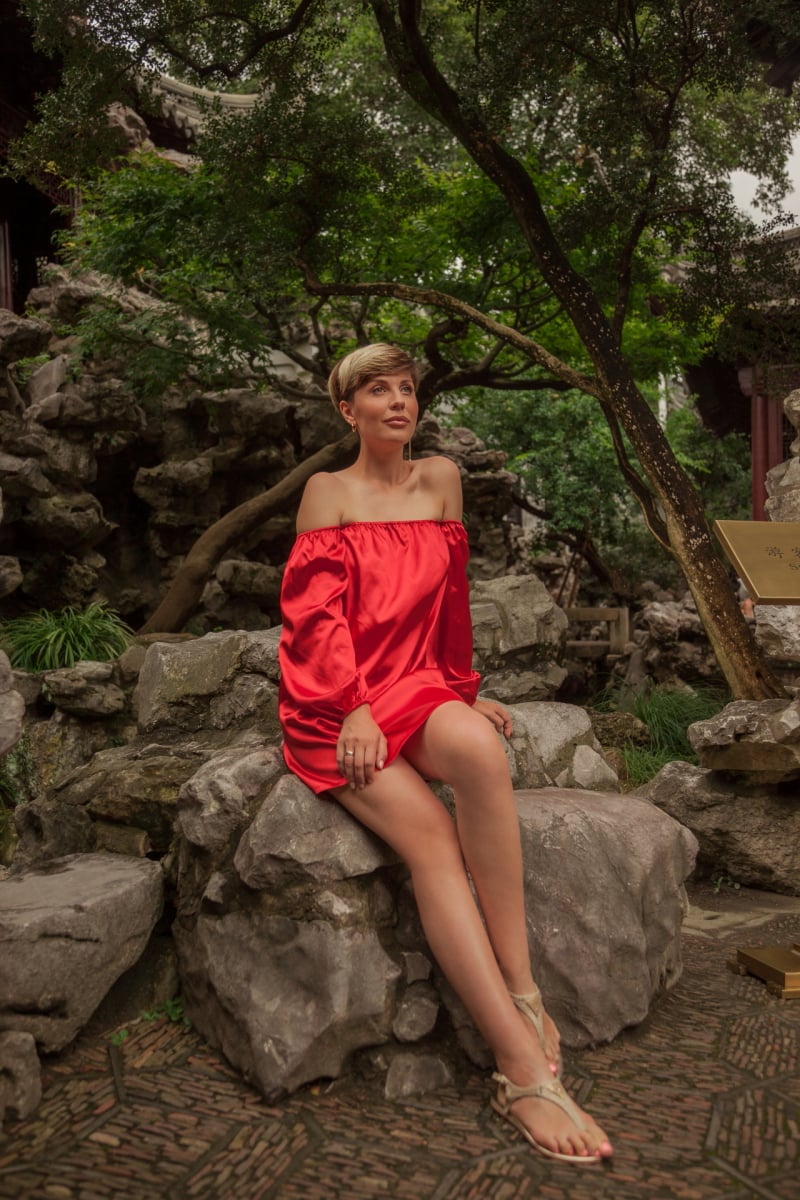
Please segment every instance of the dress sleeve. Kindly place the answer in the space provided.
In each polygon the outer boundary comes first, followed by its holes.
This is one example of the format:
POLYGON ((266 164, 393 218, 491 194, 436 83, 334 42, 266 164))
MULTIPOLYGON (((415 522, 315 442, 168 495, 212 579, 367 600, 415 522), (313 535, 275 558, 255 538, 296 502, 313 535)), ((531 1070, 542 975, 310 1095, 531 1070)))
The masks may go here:
POLYGON ((471 705, 475 702, 481 682, 479 674, 472 669, 473 643, 468 584, 466 570, 469 554, 467 538, 463 525, 456 521, 445 523, 444 529, 450 552, 450 563, 445 586, 445 594, 442 608, 439 644, 439 663, 447 683, 464 701, 471 705))
POLYGON ((348 587, 346 548, 338 529, 322 529, 307 532, 298 536, 285 568, 281 590, 282 632, 279 650, 282 689, 299 706, 316 708, 320 713, 341 720, 353 709, 369 700, 364 681, 357 668, 352 640, 344 612, 343 600, 348 587))

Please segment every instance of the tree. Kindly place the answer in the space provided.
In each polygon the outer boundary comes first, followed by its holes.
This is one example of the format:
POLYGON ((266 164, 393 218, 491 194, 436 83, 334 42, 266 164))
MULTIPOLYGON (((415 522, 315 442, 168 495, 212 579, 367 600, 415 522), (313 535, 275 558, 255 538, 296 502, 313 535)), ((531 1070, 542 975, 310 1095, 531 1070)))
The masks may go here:
MULTIPOLYGON (((88 0, 28 0, 40 29, 61 31, 73 126, 87 117, 112 63, 129 71, 176 65, 189 77, 213 85, 244 78, 267 81, 253 116, 235 125, 212 120, 203 155, 224 172, 229 195, 260 194, 273 257, 262 267, 267 317, 281 310, 287 277, 300 270, 310 297, 359 303, 377 297, 410 305, 410 324, 421 311, 445 314, 430 336, 431 380, 459 377, 459 357, 480 345, 485 366, 510 380, 524 369, 594 397, 606 417, 622 470, 653 534, 676 557, 687 579, 714 650, 735 696, 765 697, 781 692, 755 647, 714 547, 700 498, 683 471, 636 382, 633 366, 644 291, 656 282, 654 247, 663 259, 690 255, 698 273, 712 262, 703 297, 706 311, 721 311, 743 281, 734 266, 749 231, 733 207, 725 175, 734 166, 748 166, 771 180, 772 196, 778 196, 795 106, 761 88, 749 53, 747 4, 710 5, 701 0, 652 0, 648 3, 568 0, 556 7, 542 1, 372 0, 364 6, 310 0, 259 7, 235 3, 225 7, 161 0, 145 7, 88 0), (455 220, 453 234, 439 238, 424 218, 436 203, 431 171, 480 191, 490 185, 494 237, 509 248, 499 264, 484 261, 475 224, 455 220)), ((793 5, 760 4, 759 14, 780 41, 799 32, 793 5)), ((256 293, 254 263, 236 263, 247 295, 256 293)), ((775 241, 762 236, 751 253, 771 254, 775 241)))

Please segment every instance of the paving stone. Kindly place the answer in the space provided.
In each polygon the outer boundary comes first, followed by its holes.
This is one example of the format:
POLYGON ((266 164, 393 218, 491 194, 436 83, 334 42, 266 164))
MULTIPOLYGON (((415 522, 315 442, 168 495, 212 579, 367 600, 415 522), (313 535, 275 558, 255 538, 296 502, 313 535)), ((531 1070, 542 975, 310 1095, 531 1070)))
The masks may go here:
POLYGON ((596 1200, 797 1200, 800 1150, 800 1003, 773 998, 759 980, 731 975, 725 966, 738 944, 779 944, 800 938, 800 922, 795 914, 779 916, 754 932, 727 920, 718 933, 684 937, 685 975, 640 1028, 623 1033, 612 1043, 566 1056, 565 1084, 610 1132, 617 1151, 612 1165, 583 1171, 538 1157, 509 1125, 498 1120, 489 1109, 490 1077, 465 1065, 458 1084, 405 1102, 389 1102, 383 1094, 383 1078, 308 1086, 280 1104, 269 1105, 191 1030, 165 1019, 133 1022, 120 1046, 125 1100, 118 1098, 108 1059, 109 1034, 87 1033, 70 1050, 43 1063, 43 1100, 31 1119, 11 1126, 0 1146, 0 1196, 5 1200, 213 1200, 228 1194, 262 1200, 596 1200))

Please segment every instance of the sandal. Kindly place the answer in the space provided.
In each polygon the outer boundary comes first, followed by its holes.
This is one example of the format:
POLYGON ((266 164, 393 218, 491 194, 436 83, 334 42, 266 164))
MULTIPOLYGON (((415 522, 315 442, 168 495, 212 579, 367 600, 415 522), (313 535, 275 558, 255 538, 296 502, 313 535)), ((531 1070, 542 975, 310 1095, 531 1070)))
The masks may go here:
POLYGON ((529 1142, 542 1155, 557 1160, 583 1166, 596 1165, 603 1161, 602 1156, 596 1154, 576 1155, 564 1154, 553 1151, 539 1143, 527 1127, 512 1111, 512 1105, 521 1098, 530 1097, 548 1100, 561 1108, 580 1131, 584 1131, 588 1129, 577 1107, 559 1082, 521 1086, 515 1084, 502 1074, 495 1072, 492 1077, 498 1084, 497 1095, 490 1100, 491 1106, 496 1113, 510 1122, 529 1142))
MULTIPOLYGON (((523 995, 510 992, 509 994, 515 1006, 532 1025, 536 1033, 543 1051, 547 1054, 543 1022, 543 1009, 541 991, 534 985, 535 991, 523 995)), ((560 1078, 562 1067, 560 1051, 556 1063, 556 1078, 560 1078)))

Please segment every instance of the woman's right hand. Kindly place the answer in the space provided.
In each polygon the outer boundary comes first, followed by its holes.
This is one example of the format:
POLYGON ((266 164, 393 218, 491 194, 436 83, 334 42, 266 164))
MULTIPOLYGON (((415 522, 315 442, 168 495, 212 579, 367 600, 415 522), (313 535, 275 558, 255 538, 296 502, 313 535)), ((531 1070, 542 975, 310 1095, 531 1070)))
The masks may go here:
POLYGON ((344 719, 336 748, 336 766, 352 788, 361 789, 374 780, 375 771, 383 768, 388 751, 386 740, 380 728, 373 719, 368 704, 363 704, 349 713, 344 719))

